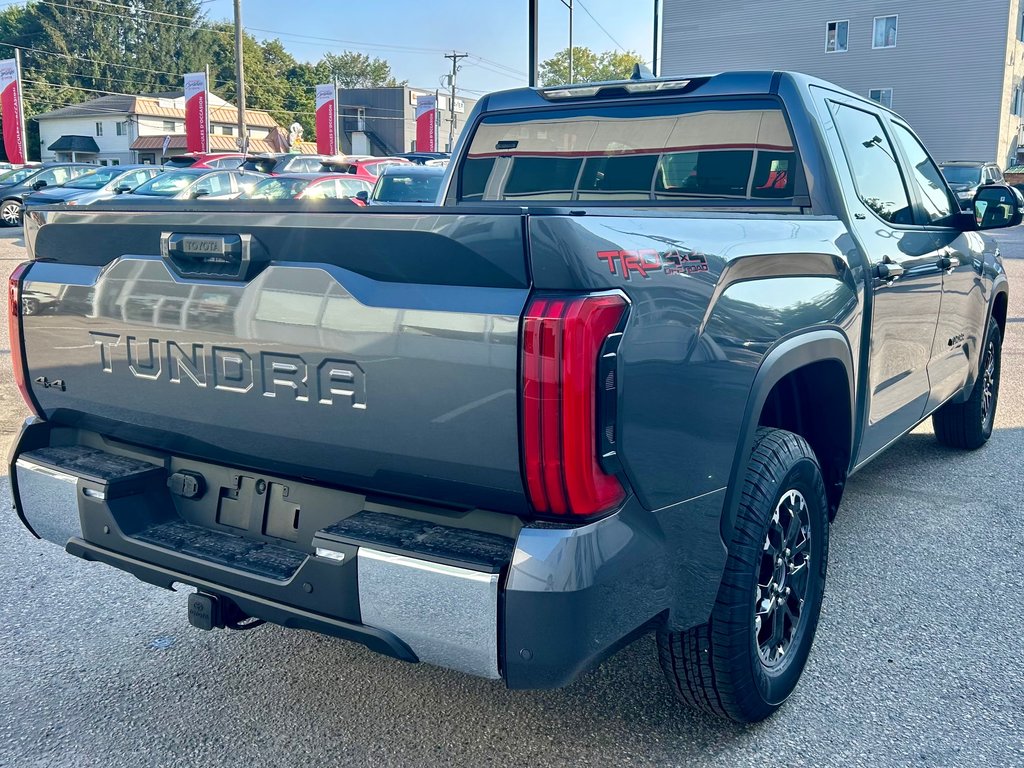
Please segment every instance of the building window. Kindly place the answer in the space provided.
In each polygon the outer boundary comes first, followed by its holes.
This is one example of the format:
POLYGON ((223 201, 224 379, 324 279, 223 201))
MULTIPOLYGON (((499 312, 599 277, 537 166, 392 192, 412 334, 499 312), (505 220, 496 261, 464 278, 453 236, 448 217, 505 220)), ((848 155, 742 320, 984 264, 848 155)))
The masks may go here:
POLYGON ((95 122, 95 134, 98 138, 103 135, 103 122, 95 122))
POLYGON ((115 123, 115 131, 117 136, 123 136, 127 134, 127 121, 119 121, 115 123))
POLYGON ((119 165, 120 163, 119 159, 111 159, 110 161, 110 165, 115 166, 119 165))
POLYGON ((898 15, 874 17, 872 49, 876 49, 896 47, 897 37, 898 15))
POLYGON ((870 99, 888 108, 892 109, 892 100, 893 92, 891 88, 882 88, 880 89, 870 89, 868 94, 870 99))
POLYGON ((848 49, 848 33, 849 21, 828 21, 826 29, 826 52, 831 53, 846 52, 848 49))
POLYGON ((172 120, 163 120, 163 130, 169 132, 174 132, 175 128, 175 122, 172 120))
POLYGON ((222 131, 223 135, 233 136, 235 132, 234 126, 223 126, 222 131))

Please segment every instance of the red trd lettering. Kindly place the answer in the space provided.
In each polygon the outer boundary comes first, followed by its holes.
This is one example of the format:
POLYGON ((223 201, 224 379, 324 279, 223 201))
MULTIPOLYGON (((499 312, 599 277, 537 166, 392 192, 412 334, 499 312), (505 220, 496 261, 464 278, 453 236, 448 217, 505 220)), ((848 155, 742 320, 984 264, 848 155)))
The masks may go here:
POLYGON ((616 272, 615 260, 619 257, 622 252, 617 250, 611 250, 609 251, 601 251, 597 252, 597 257, 606 261, 608 265, 610 273, 615 276, 616 272))
POLYGON ((621 274, 627 280, 631 280, 631 272, 635 272, 644 278, 649 278, 648 272, 662 269, 663 265, 660 254, 655 249, 642 249, 640 250, 617 250, 597 252, 598 258, 606 261, 611 274, 617 274, 616 259, 621 265, 621 274))

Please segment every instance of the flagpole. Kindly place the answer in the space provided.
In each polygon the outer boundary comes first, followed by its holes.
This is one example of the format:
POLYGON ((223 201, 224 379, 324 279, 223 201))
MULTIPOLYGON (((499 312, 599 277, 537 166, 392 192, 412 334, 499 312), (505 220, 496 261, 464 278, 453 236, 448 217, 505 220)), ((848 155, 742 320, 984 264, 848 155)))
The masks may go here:
POLYGON ((26 163, 29 161, 29 151, 26 134, 26 118, 24 112, 23 86, 21 74, 21 62, 20 49, 15 47, 14 52, 17 74, 18 102, 18 107, 20 127, 20 135, 22 148, 23 158, 26 163))
POLYGON ((205 153, 209 153, 211 150, 210 121, 210 116, 212 108, 210 102, 210 90, 209 63, 205 68, 205 129, 205 153))

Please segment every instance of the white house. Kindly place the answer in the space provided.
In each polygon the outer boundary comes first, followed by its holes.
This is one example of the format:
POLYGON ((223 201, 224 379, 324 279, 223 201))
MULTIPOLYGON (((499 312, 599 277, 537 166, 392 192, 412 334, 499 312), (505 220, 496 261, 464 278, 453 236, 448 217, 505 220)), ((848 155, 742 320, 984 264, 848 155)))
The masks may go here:
MULTIPOLYGON (((117 94, 104 96, 35 116, 40 128, 40 160, 96 162, 102 165, 128 163, 161 163, 168 157, 186 152, 184 129, 184 95, 182 91, 137 96, 117 94), (164 141, 167 136, 170 140, 164 152, 164 141)), ((211 151, 238 152, 237 107, 210 93, 211 151)), ((286 151, 287 134, 266 111, 246 110, 246 120, 250 152, 286 151)))

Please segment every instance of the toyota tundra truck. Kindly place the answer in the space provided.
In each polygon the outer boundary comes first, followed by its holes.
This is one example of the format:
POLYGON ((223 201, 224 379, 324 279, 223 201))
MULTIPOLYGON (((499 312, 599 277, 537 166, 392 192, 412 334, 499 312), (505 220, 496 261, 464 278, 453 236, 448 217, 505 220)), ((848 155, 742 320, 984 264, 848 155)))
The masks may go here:
POLYGON ((440 665, 522 689, 563 687, 635 638, 654 632, 666 678, 683 702, 741 722, 763 720, 790 696, 807 661, 822 602, 832 521, 849 477, 930 415, 939 443, 976 450, 991 437, 1009 290, 999 254, 979 231, 1021 223, 1020 199, 1000 184, 980 188, 969 211, 962 209, 910 125, 885 107, 803 74, 760 71, 512 90, 483 97, 470 117, 435 206, 356 209, 342 201, 184 201, 140 208, 128 200, 35 209, 25 219, 29 261, 15 269, 9 287, 11 355, 18 386, 31 410, 9 459, 15 510, 28 530, 79 558, 115 567, 157 587, 190 587, 188 619, 199 628, 247 629, 265 622, 326 633, 408 662, 440 665))

